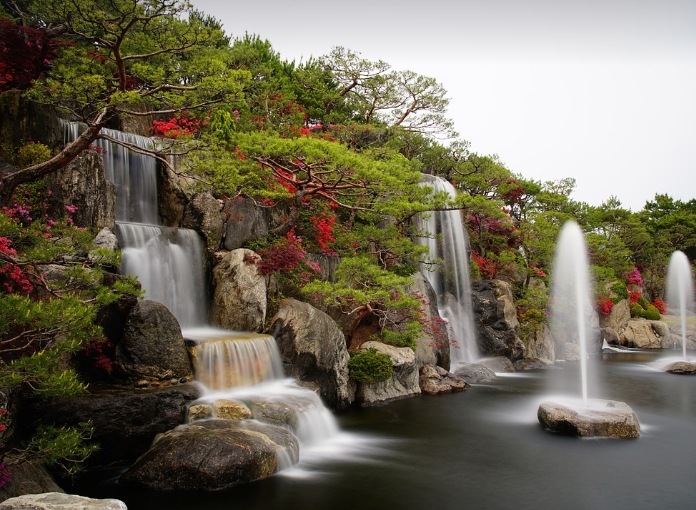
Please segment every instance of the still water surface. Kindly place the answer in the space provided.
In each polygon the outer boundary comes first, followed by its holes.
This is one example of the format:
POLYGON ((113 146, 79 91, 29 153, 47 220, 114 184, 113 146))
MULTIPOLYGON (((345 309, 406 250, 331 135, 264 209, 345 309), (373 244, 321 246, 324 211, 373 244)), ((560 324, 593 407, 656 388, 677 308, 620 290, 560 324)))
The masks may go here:
POLYGON ((590 388, 590 398, 608 398, 629 403, 641 420, 642 436, 636 440, 582 439, 555 435, 544 430, 535 419, 538 405, 549 393, 580 384, 577 362, 530 372, 502 376, 490 383, 475 385, 462 393, 397 401, 377 408, 353 410, 338 416, 344 441, 332 451, 306 456, 298 469, 219 493, 157 493, 126 488, 114 482, 116 473, 103 474, 104 481, 89 480, 78 492, 93 497, 116 497, 126 502, 130 510, 300 509, 305 510, 436 509, 440 510, 487 509, 605 509, 624 510, 694 508, 696 497, 696 377, 670 375, 653 370, 645 365, 655 355, 623 354, 594 357, 595 386, 590 388))

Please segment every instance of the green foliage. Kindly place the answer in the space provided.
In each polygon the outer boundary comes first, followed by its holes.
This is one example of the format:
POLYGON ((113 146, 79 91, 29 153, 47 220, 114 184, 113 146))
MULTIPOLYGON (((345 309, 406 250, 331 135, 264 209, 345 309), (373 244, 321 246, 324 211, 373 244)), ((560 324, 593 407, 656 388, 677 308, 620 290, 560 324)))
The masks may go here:
POLYGON ((615 282, 610 288, 611 292, 615 294, 615 297, 611 299, 616 305, 620 301, 625 299, 629 299, 629 294, 625 283, 619 282, 615 282))
POLYGON ((659 311, 657 307, 647 301, 645 298, 641 297, 636 303, 631 303, 630 306, 631 317, 641 317, 650 320, 660 320, 661 316, 659 311))
POLYGON ((387 354, 379 353, 376 349, 372 348, 365 351, 357 352, 351 352, 348 364, 350 378, 358 382, 365 383, 370 383, 388 380, 393 376, 393 367, 391 359, 387 354))
POLYGON ((526 341, 530 335, 542 329, 543 325, 547 323, 548 319, 546 311, 548 307, 549 296, 549 292, 546 286, 537 285, 523 289, 521 296, 516 300, 518 320, 520 325, 520 329, 519 334, 520 338, 526 341))
POLYGON ((381 342, 398 347, 407 347, 415 351, 417 347, 417 339, 423 332, 423 328, 421 324, 415 320, 406 324, 403 331, 393 331, 385 328, 380 334, 373 335, 373 340, 381 341, 381 342))
POLYGON ((72 476, 81 471, 83 462, 98 449, 97 445, 85 443, 91 438, 93 430, 92 422, 84 422, 75 427, 55 427, 49 426, 39 428, 29 445, 22 453, 49 466, 58 466, 67 475, 72 476))

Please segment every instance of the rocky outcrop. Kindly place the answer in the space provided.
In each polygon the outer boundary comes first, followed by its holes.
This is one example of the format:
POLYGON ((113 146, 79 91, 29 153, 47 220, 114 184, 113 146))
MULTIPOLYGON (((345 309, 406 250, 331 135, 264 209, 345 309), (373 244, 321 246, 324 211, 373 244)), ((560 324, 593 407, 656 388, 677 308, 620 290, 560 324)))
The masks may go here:
POLYGON ((360 350, 364 351, 374 348, 380 353, 388 355, 392 359, 393 373, 391 379, 370 383, 358 383, 355 400, 363 406, 370 406, 418 395, 422 392, 419 385, 419 372, 414 351, 407 347, 396 347, 373 341, 368 341, 361 345, 360 350))
POLYGON ((215 418, 233 420, 243 420, 251 418, 252 414, 249 408, 242 402, 224 399, 220 399, 213 403, 213 410, 215 418))
POLYGON ((600 437, 637 438, 640 434, 640 429, 638 418, 629 406, 622 402, 595 400, 587 407, 572 407, 554 402, 543 402, 538 409, 538 419, 542 425, 555 432, 568 435, 576 435, 582 437, 600 437))
POLYGON ((127 506, 122 501, 115 499, 96 499, 84 497, 77 495, 71 495, 55 491, 37 494, 30 494, 9 499, 0 504, 0 510, 127 510, 127 506))
MULTIPOLYGON (((3 463, 10 467, 11 475, 9 479, 0 489, 0 501, 4 501, 8 499, 29 494, 35 494, 47 492, 63 492, 50 474, 41 464, 33 462, 15 460, 10 456, 6 455, 3 459, 3 463)), ((4 508, 1 504, 0 508, 4 508)))
POLYGON ((423 394, 432 395, 461 391, 465 390, 469 386, 465 380, 460 377, 455 375, 441 367, 433 365, 425 365, 419 369, 419 385, 423 394))
POLYGON ((417 340, 416 357, 419 368, 429 365, 437 365, 449 371, 450 365, 450 345, 445 321, 439 315, 437 304, 437 297, 431 285, 419 271, 414 276, 414 284, 408 291, 420 296, 422 303, 419 310, 424 324, 423 333, 417 340))
POLYGON ((221 203, 217 200, 209 193, 196 193, 186 207, 182 223, 182 227, 198 231, 203 237, 208 253, 212 254, 220 248, 221 242, 224 235, 224 217, 221 203))
POLYGON ((253 332, 259 332, 263 329, 266 316, 267 295, 265 278, 258 273, 256 265, 252 261, 259 257, 252 250, 238 249, 230 252, 219 252, 219 261, 213 269, 213 280, 214 290, 210 313, 211 323, 224 329, 253 332))
POLYGON ((626 347, 652 349, 653 348, 669 348, 673 346, 673 342, 671 333, 667 324, 660 321, 652 321, 641 318, 632 318, 627 323, 619 337, 619 344, 626 347))
POLYGON ((330 317, 326 314, 308 304, 292 299, 281 300, 279 310, 271 321, 270 334, 275 338, 281 354, 286 375, 317 384, 321 389, 321 395, 326 405, 334 409, 342 409, 350 405, 354 399, 354 384, 349 380, 348 367, 349 357, 344 336, 330 317))
POLYGON ((479 363, 484 366, 491 369, 494 373, 503 373, 516 372, 513 364, 508 358, 501 356, 498 357, 490 358, 480 360, 479 363))
POLYGON ((168 431, 185 422, 187 403, 200 397, 200 391, 195 385, 185 384, 172 387, 163 387, 140 390, 92 385, 90 394, 75 397, 30 401, 24 403, 20 426, 27 435, 41 425, 72 426, 91 420, 95 428, 91 441, 100 445, 99 450, 90 456, 87 462, 91 465, 105 465, 130 463, 147 450, 157 434, 168 431))
POLYGON ((192 368, 184 340, 177 320, 163 304, 153 301, 144 300, 137 303, 128 315, 123 330, 122 338, 116 348, 116 356, 118 377, 130 381, 143 380, 158 381, 184 378, 192 375, 192 368))
POLYGON ((225 226, 225 231, 224 248, 228 250, 235 250, 242 247, 247 242, 251 240, 264 239, 268 236, 270 219, 267 209, 258 205, 255 201, 246 197, 238 196, 224 203, 223 214, 226 219, 225 226))
POLYGON ((466 362, 458 365, 454 373, 466 381, 467 383, 472 384, 493 381, 497 376, 493 370, 481 363, 466 362))
POLYGON ((515 371, 523 371, 540 369, 553 364, 553 362, 547 359, 539 358, 525 358, 515 362, 514 367, 515 371))
POLYGON ((29 141, 41 142, 52 149, 59 149, 64 144, 61 122, 55 109, 50 106, 29 101, 24 98, 20 90, 12 90, 0 94, 0 120, 0 144, 16 148, 25 144, 29 141))
POLYGON ((631 319, 629 300, 624 299, 613 305, 613 306, 609 314, 605 316, 600 314, 599 319, 599 324, 601 328, 611 328, 615 330, 619 330, 623 328, 627 322, 631 319))
POLYGON ((228 488, 240 483, 249 482, 272 475, 279 470, 279 458, 289 458, 292 463, 297 463, 299 456, 299 445, 296 439, 287 429, 257 422, 225 420, 209 420, 182 426, 160 436, 149 450, 136 461, 120 478, 120 482, 156 490, 218 490, 228 488))
POLYGON ((511 285, 503 280, 481 280, 472 284, 472 300, 477 338, 479 349, 482 355, 504 356, 514 361, 525 356, 525 346, 518 336, 519 328, 511 285))
POLYGON ((544 359, 551 361, 556 361, 555 344, 548 325, 544 324, 541 329, 530 334, 526 340, 526 347, 525 356, 529 358, 544 359))
POLYGON ((68 215, 76 226, 83 227, 93 227, 114 229, 115 223, 115 185, 106 179, 103 161, 98 153, 87 151, 79 155, 67 166, 50 174, 45 178, 46 184, 51 193, 48 201, 49 215, 59 218, 68 215), (73 212, 68 212, 66 207, 70 209, 75 208, 73 212))
MULTIPOLYGON (((177 173, 168 168, 162 164, 157 164, 157 191, 158 209, 163 225, 170 227, 177 227, 182 224, 186 204, 192 199, 197 183, 194 179, 184 177, 182 173, 177 173)), ((177 172, 181 169, 182 163, 181 156, 177 157, 169 156, 167 159, 169 163, 177 172)))

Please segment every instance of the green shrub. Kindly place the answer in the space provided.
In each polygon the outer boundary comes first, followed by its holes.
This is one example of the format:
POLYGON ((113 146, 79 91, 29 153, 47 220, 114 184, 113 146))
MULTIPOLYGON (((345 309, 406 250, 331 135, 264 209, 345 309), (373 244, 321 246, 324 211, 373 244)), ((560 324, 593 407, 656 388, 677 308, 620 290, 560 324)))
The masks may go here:
POLYGON ((641 316, 646 319, 651 320, 660 320, 661 318, 659 310, 654 305, 650 304, 648 304, 647 308, 644 310, 641 316))
POLYGON ((631 303, 630 305, 630 309, 631 317, 642 317, 642 315, 644 311, 642 307, 637 303, 631 303))
POLYGON ((393 374, 393 367, 391 359, 387 354, 379 353, 376 349, 372 348, 365 351, 351 353, 351 357, 348 363, 349 373, 350 378, 358 382, 369 383, 387 380, 391 378, 393 374))
POLYGON ((610 289, 615 295, 616 297, 612 298, 612 301, 616 304, 622 300, 629 298, 629 294, 625 284, 617 282, 611 286, 610 289))
POLYGON ((638 300, 637 303, 645 310, 647 310, 650 305, 646 298, 641 296, 638 300))

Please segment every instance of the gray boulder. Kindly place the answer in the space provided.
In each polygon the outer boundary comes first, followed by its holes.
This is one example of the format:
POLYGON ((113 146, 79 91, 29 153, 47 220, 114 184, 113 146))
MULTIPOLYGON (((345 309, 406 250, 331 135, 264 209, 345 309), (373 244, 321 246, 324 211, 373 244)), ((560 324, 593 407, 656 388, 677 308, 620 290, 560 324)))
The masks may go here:
POLYGON ((556 357, 554 340, 549 329, 548 325, 544 324, 541 329, 530 334, 526 340, 526 347, 525 356, 529 358, 546 359, 550 361, 555 361, 556 357))
POLYGON ((191 364, 183 337, 177 320, 165 306, 155 301, 144 300, 137 303, 131 310, 127 317, 121 340, 116 347, 116 355, 118 376, 132 382, 142 379, 160 381, 191 376, 192 372, 191 364))
POLYGON ((503 280, 481 280, 472 284, 472 300, 477 339, 481 355, 505 356, 513 361, 524 357, 525 351, 525 346, 518 336, 519 328, 511 285, 503 280))
POLYGON ((56 492, 47 492, 49 493, 32 494, 15 497, 7 500, 0 504, 0 510, 127 510, 127 506, 122 501, 114 499, 96 499, 56 492))
POLYGON ((414 285, 408 290, 421 298, 422 303, 419 310, 424 323, 423 334, 417 339, 416 358, 419 368, 428 365, 436 365, 448 370, 450 366, 450 344, 446 324, 440 316, 437 307, 437 297, 432 287, 426 278, 419 272, 414 275, 414 285))
POLYGON ((628 299, 624 299, 613 305, 611 312, 607 316, 599 315, 599 325, 603 328, 611 328, 615 330, 621 330, 631 318, 630 309, 630 304, 628 299))
POLYGON ((542 425, 555 432, 568 435, 575 435, 583 437, 600 437, 637 438, 640 434, 640 429, 638 418, 629 406, 622 402, 613 401, 593 400, 591 406, 585 407, 572 407, 554 402, 543 402, 538 409, 538 419, 542 425))
POLYGON ((457 366, 457 367, 454 373, 466 381, 467 383, 472 384, 493 381, 497 376, 493 370, 481 363, 466 362, 457 366))
POLYGON ((355 385, 349 380, 348 367, 349 356, 344 336, 332 319, 326 314, 308 304, 292 299, 283 299, 280 304, 278 312, 272 319, 269 333, 275 338, 280 351, 286 375, 293 377, 301 381, 315 383, 320 387, 321 396, 327 406, 333 409, 344 409, 354 401, 355 385))
POLYGON ((44 466, 37 462, 23 461, 6 454, 2 462, 10 466, 11 475, 7 481, 0 489, 0 501, 4 501, 10 498, 14 498, 28 494, 34 494, 46 492, 64 492, 58 485, 44 466))
POLYGON ((253 199, 241 196, 237 196, 227 201, 223 208, 223 214, 226 219, 224 227, 225 231, 224 248, 228 250, 235 250, 242 247, 247 242, 251 240, 265 239, 268 235, 270 218, 267 209, 258 205, 253 199))
POLYGON ((266 282, 263 276, 258 273, 256 265, 252 262, 259 257, 253 251, 244 249, 237 249, 230 252, 219 253, 219 261, 213 269, 213 280, 214 290, 210 313, 211 322, 215 325, 225 329, 241 331, 258 332, 263 330, 266 316, 267 298, 266 282))
POLYGON ((388 355, 391 359, 394 372, 389 380, 370 383, 359 383, 356 392, 356 400, 363 406, 370 406, 418 395, 422 392, 419 383, 419 372, 414 351, 407 347, 396 347, 373 341, 368 341, 361 345, 360 350, 364 351, 373 348, 379 352, 388 355))
POLYGON ((120 478, 121 483, 157 490, 219 490, 270 476, 283 467, 285 462, 296 463, 299 458, 299 442, 286 428, 250 421, 219 420, 215 419, 184 425, 159 436, 151 448, 134 463, 120 478))
POLYGON ((460 377, 455 375, 440 367, 433 365, 426 365, 420 368, 419 375, 419 385, 423 394, 432 395, 462 391, 469 387, 466 381, 460 377))
POLYGON ((659 321, 652 321, 641 318, 633 318, 628 321, 619 338, 619 344, 623 346, 637 348, 650 349, 669 348, 673 346, 672 336, 666 323, 659 321))
POLYGON ((498 357, 490 358, 480 360, 479 363, 484 366, 489 368, 496 373, 515 372, 515 368, 512 362, 508 358, 501 356, 498 357))
POLYGON ((196 193, 186 206, 182 223, 182 227, 192 229, 197 231, 203 236, 208 253, 212 254, 219 249, 224 235, 224 217, 221 203, 217 200, 209 193, 196 193))

